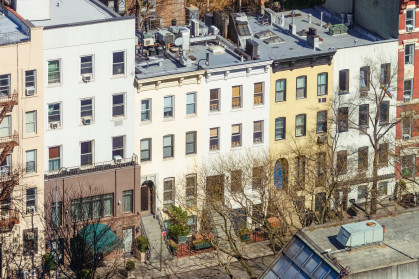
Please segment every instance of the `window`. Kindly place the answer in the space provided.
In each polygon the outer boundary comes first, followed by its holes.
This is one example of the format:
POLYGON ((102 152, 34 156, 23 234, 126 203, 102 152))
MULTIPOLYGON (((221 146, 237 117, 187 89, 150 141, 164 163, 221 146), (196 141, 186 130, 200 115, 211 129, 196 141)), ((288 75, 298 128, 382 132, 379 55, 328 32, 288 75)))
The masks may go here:
POLYGON ((125 74, 125 53, 124 51, 120 51, 118 52, 114 52, 113 55, 113 75, 121 75, 125 74))
POLYGON ((37 120, 37 115, 36 111, 25 112, 25 120, 26 134, 30 134, 38 132, 37 131, 37 124, 36 126, 37 120))
POLYGON ((164 188, 163 199, 163 203, 166 205, 173 204, 174 202, 174 185, 175 179, 173 178, 167 178, 163 180, 164 184, 164 188))
POLYGON ((301 114, 296 116, 296 122, 295 133, 296 137, 305 136, 306 134, 306 114, 301 114))
POLYGON ((254 105, 259 105, 263 104, 263 87, 263 82, 259 82, 261 83, 255 83, 254 86, 254 105))
POLYGON ((383 181, 378 183, 378 192, 380 196, 387 195, 388 183, 387 181, 383 181))
POLYGON ((133 190, 126 190, 128 191, 123 191, 123 213, 132 213, 133 211, 133 190))
POLYGON ((387 101, 382 101, 380 105, 379 114, 380 112, 380 118, 379 123, 380 125, 387 124, 388 124, 389 120, 389 102, 387 101))
POLYGON ((286 79, 281 79, 276 81, 275 96, 275 102, 281 102, 286 101, 286 79))
POLYGON ((56 208, 56 204, 55 202, 51 204, 51 219, 54 226, 58 225, 56 224, 61 225, 62 223, 62 202, 57 202, 57 211, 56 208), (57 221, 57 216, 58 216, 58 220, 57 221), (58 212, 58 215, 57 214, 58 212))
POLYGON ((407 116, 405 116, 402 121, 402 133, 403 137, 405 136, 409 136, 410 139, 411 133, 411 126, 412 118, 407 116))
POLYGON ((264 177, 263 167, 253 167, 252 172, 252 190, 261 190, 263 185, 263 175, 264 177))
POLYGON ((80 113, 81 118, 88 118, 93 116, 93 99, 89 98, 91 99, 86 99, 80 100, 80 107, 81 115, 80 113))
POLYGON ((124 100, 124 94, 117 94, 112 96, 113 100, 112 111, 112 115, 113 117, 117 117, 124 116, 125 109, 124 100))
POLYGON ((297 77, 296 82, 296 97, 297 99, 301 99, 306 98, 306 81, 307 77, 305 76, 299 76, 301 77, 297 77))
POLYGON ((315 211, 319 212, 320 211, 326 206, 326 193, 324 192, 320 192, 315 195, 315 211))
POLYGON ((11 174, 12 159, 12 155, 11 154, 7 154, 3 162, 1 163, 0 168, 0 176, 9 175, 11 174))
POLYGON ((81 75, 86 75, 91 74, 89 75, 93 74, 93 56, 91 55, 87 56, 84 56, 80 57, 80 63, 81 75))
POLYGON ((112 158, 115 158, 115 156, 119 156, 122 158, 124 158, 124 136, 120 136, 116 137, 113 137, 112 140, 112 158))
POLYGON ((284 117, 280 117, 275 119, 275 140, 285 139, 286 125, 286 118, 284 117))
POLYGON ((6 74, 8 75, 0 75, 0 96, 10 95, 11 91, 10 86, 10 74, 6 74))
POLYGON ((327 89, 328 81, 328 74, 326 73, 321 73, 316 77, 318 77, 317 86, 317 95, 320 96, 327 95, 328 93, 327 89))
POLYGON ((415 173, 415 155, 406 155, 401 157, 401 175, 408 178, 410 177, 414 177, 415 173))
POLYGON ((321 111, 317 112, 317 125, 316 132, 319 133, 326 133, 327 131, 327 111, 321 111))
POLYGON ((210 131, 210 143, 209 141, 210 150, 219 150, 219 128, 211 128, 210 131))
POLYGON ((188 115, 192 114, 196 114, 196 93, 188 93, 186 96, 186 114, 188 115))
POLYGON ((51 60, 53 61, 48 61, 48 84, 51 85, 55 84, 59 84, 61 83, 60 60, 51 60))
POLYGON ((83 220, 95 219, 99 218, 108 217, 113 215, 113 202, 114 200, 113 193, 107 194, 88 197, 80 199, 75 199, 71 201, 71 222, 77 222, 83 220))
POLYGON ((167 96, 165 97, 164 98, 164 118, 172 118, 173 116, 173 104, 174 96, 167 96))
POLYGON ((359 119, 358 124, 360 128, 368 128, 369 126, 369 106, 368 104, 364 104, 359 106, 359 119))
POLYGON ((232 147, 236 147, 241 146, 241 124, 234 124, 236 125, 232 125, 232 130, 231 145, 232 147))
POLYGON ((357 194, 357 199, 360 200, 365 199, 367 194, 367 185, 360 185, 359 187, 358 185, 357 194))
POLYGON ((378 154, 379 166, 380 167, 387 167, 388 165, 388 143, 381 143, 383 144, 379 144, 378 154))
POLYGON ((232 89, 232 108, 241 108, 241 86, 233 86, 232 89))
POLYGON ((380 81, 382 85, 389 85, 390 83, 390 63, 385 63, 387 64, 382 64, 381 67, 380 81))
POLYGON ((26 173, 30 173, 38 171, 37 170, 36 162, 37 158, 36 159, 37 151, 35 150, 29 150, 27 151, 26 152, 26 173))
POLYGON ((316 187, 321 187, 325 185, 327 177, 326 176, 327 172, 326 165, 326 152, 321 152, 316 154, 317 155, 316 162, 316 182, 315 180, 316 187))
POLYGON ((261 121, 255 121, 254 124, 253 141, 253 143, 262 143, 263 141, 263 123, 265 122, 261 121))
POLYGON ((220 110, 220 106, 219 99, 220 89, 211 89, 210 92, 210 112, 214 111, 218 111, 220 110))
POLYGON ((368 91, 370 87, 370 68, 369 66, 365 66, 360 68, 360 90, 363 91, 368 91))
POLYGON ((304 189, 305 179, 305 174, 306 160, 305 156, 297 156, 295 159, 295 186, 297 190, 301 190, 304 189))
POLYGON ((339 89, 340 93, 344 93, 349 91, 349 69, 339 70, 339 89))
POLYGON ((152 139, 150 138, 146 139, 142 139, 140 143, 141 154, 140 157, 141 161, 150 161, 151 159, 151 147, 152 139))
POLYGON ((61 168, 61 157, 60 146, 56 146, 58 147, 50 147, 49 150, 49 171, 53 171, 58 170, 61 168))
POLYGON ((362 147, 358 149, 358 171, 365 172, 368 168, 368 147, 362 147))
POLYGON ((59 125, 61 125, 61 105, 60 103, 57 103, 53 104, 49 104, 48 107, 48 120, 49 128, 53 128, 58 126, 53 126, 54 124, 59 125))
POLYGON ((404 90, 403 97, 405 98, 409 98, 410 101, 412 98, 413 81, 414 80, 405 80, 404 83, 404 90))
POLYGON ((344 132, 348 131, 348 107, 342 107, 338 109, 338 118, 337 116, 338 124, 338 132, 344 132))
POLYGON ((342 150, 337 152, 337 160, 336 164, 337 174, 340 175, 345 174, 347 171, 347 152, 346 150, 342 150))
POLYGON ((197 192, 197 179, 196 174, 191 174, 186 177, 186 187, 185 191, 186 197, 186 206, 187 208, 191 208, 196 206, 197 192))
POLYGON ((27 70, 29 71, 25 71, 25 94, 28 96, 36 94, 36 70, 27 70))
POLYGON ((33 229, 29 229, 23 230, 23 254, 26 255, 30 255, 37 254, 38 250, 38 230, 39 229, 35 228, 33 229))
POLYGON ((150 121, 151 119, 151 99, 146 99, 141 101, 141 121, 150 121))
POLYGON ((167 158, 175 156, 174 155, 174 148, 173 150, 174 145, 173 143, 174 135, 168 135, 163 137, 163 158, 167 158))
POLYGON ((0 137, 6 137, 11 136, 11 116, 5 116, 1 123, 0 124, 0 137))
POLYGON ((242 190, 242 171, 240 170, 235 170, 230 173, 231 179, 231 192, 234 193, 240 193, 242 190))
POLYGON ((93 159, 92 146, 93 145, 92 141, 88 141, 84 142, 81 142, 81 166, 87 165, 91 165, 93 163, 93 159))
POLYGON ((37 204, 36 202, 37 188, 29 188, 31 189, 26 189, 26 209, 28 210, 30 208, 36 209, 37 204))
POLYGON ((415 14, 416 10, 414 9, 408 9, 410 10, 406 10, 406 23, 405 21, 406 27, 406 31, 412 31, 409 29, 414 29, 415 27, 415 14))
POLYGON ((195 131, 193 132, 187 132, 186 135, 186 154, 196 154, 196 133, 195 131))

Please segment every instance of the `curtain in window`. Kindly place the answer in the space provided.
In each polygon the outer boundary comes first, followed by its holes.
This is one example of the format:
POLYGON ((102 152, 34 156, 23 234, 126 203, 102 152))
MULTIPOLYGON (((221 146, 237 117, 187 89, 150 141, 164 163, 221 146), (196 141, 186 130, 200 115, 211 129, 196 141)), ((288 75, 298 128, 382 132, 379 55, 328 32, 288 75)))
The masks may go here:
POLYGON ((0 125, 0 137, 6 137, 11 135, 10 122, 10 116, 5 116, 3 120, 0 125))
POLYGON ((103 214, 104 217, 111 216, 113 211, 113 198, 111 195, 110 197, 106 197, 103 202, 104 205, 102 206, 104 207, 103 214))
POLYGON ((128 190, 130 191, 124 191, 123 196, 123 212, 126 213, 132 212, 132 190, 128 190))

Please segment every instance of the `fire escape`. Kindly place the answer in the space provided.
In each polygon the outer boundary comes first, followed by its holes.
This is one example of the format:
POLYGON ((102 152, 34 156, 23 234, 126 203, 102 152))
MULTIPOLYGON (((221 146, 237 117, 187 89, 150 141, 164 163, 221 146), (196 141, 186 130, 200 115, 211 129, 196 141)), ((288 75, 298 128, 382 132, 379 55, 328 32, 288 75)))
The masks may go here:
MULTIPOLYGON (((10 231, 14 225, 19 223, 19 216, 16 209, 12 208, 11 195, 15 186, 19 183, 19 173, 12 170, 12 166, 0 166, 0 232, 10 231)), ((0 154, 0 165, 3 165, 9 152, 13 151, 13 147, 18 146, 19 137, 16 131, 11 136, 0 137, 0 148, 2 151, 0 154)), ((13 94, 0 96, 0 124, 1 124, 7 113, 12 110, 13 106, 18 105, 18 95, 15 91, 13 94)))

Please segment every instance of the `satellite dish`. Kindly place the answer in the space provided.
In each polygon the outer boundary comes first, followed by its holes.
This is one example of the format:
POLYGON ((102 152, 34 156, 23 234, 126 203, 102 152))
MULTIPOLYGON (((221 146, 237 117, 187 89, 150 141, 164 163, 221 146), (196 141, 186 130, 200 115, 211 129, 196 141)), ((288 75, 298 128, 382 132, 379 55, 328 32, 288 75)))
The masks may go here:
POLYGON ((182 45, 184 41, 182 37, 178 37, 180 38, 176 38, 174 42, 176 46, 181 46, 182 45))

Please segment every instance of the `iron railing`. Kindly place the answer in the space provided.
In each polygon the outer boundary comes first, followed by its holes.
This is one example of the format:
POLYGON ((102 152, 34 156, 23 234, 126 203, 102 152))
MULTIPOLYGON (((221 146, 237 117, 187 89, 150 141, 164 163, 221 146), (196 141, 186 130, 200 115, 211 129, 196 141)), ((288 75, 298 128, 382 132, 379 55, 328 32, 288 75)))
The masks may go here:
POLYGON ((13 227, 15 224, 19 224, 19 212, 15 209, 6 208, 2 208, 1 210, 0 208, 0 231, 4 232, 5 231, 10 231, 13 227))
POLYGON ((150 246, 149 238, 148 238, 145 228, 142 218, 140 220, 140 228, 141 236, 142 236, 147 239, 147 241, 149 244, 149 246, 145 253, 146 253, 146 259, 144 260, 149 261, 151 257, 150 246))
POLYGON ((18 100, 18 92, 17 94, 15 90, 15 92, 11 94, 1 94, 0 97, 0 104, 2 104, 12 102, 17 102, 18 100))
POLYGON ((168 250, 171 251, 170 246, 168 242, 168 232, 165 224, 164 221, 162 214, 161 209, 158 208, 156 211, 156 217, 158 222, 160 226, 160 230, 163 232, 165 232, 164 241, 165 244, 168 250))
POLYGON ((9 136, 1 137, 0 138, 0 145, 2 145, 7 144, 13 142, 18 143, 19 141, 19 135, 17 131, 14 131, 14 134, 9 136))

